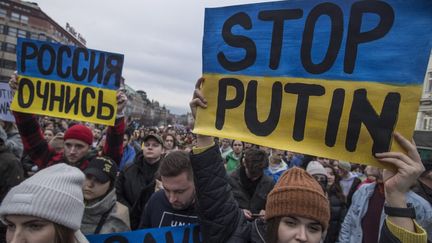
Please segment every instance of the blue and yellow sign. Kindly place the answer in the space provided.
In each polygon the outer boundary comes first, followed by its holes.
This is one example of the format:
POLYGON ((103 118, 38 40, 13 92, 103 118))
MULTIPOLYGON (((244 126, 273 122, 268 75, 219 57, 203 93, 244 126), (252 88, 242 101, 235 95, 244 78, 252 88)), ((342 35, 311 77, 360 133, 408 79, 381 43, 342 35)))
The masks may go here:
POLYGON ((194 132, 198 133, 235 139, 280 149, 383 167, 373 157, 373 153, 400 149, 397 144, 392 144, 392 134, 395 130, 407 137, 412 137, 416 119, 423 81, 432 44, 432 0, 421 0, 414 2, 394 0, 373 1, 336 0, 330 1, 305 0, 273 2, 206 9, 203 48, 203 75, 205 79, 203 90, 209 106, 204 110, 199 110, 194 132))
POLYGON ((70 46, 19 38, 17 48, 18 82, 19 86, 11 107, 15 111, 78 120, 107 125, 114 125, 117 110, 116 91, 120 86, 123 61, 123 55, 70 46))
POLYGON ((106 234, 90 235, 86 236, 90 243, 134 243, 138 242, 149 243, 198 243, 202 242, 200 234, 199 226, 195 225, 188 225, 190 226, 169 227, 155 228, 125 232, 106 234))

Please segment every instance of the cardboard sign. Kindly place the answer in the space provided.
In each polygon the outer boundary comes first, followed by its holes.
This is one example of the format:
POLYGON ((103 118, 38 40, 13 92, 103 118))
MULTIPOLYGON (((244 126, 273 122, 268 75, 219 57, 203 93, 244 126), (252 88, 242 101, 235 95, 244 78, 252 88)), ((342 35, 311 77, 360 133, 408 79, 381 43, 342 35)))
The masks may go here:
POLYGON ((123 62, 123 55, 70 46, 19 38, 17 48, 18 80, 19 86, 12 105, 12 110, 33 114, 46 115, 107 125, 114 125, 117 110, 116 95, 116 90, 120 87, 123 62))
POLYGON ((206 9, 203 48, 203 75, 205 79, 203 91, 208 103, 208 109, 198 111, 194 132, 198 133, 235 139, 280 149, 382 167, 373 156, 376 152, 401 149, 397 144, 393 144, 392 132, 397 131, 408 138, 412 137, 416 119, 423 81, 432 44, 432 0, 420 0, 413 4, 408 1, 389 0, 385 1, 366 1, 340 0, 328 1, 305 0, 301 1, 285 1, 206 9))
POLYGON ((176 227, 168 227, 156 228, 127 232, 107 234, 93 235, 86 236, 90 243, 133 243, 137 242, 148 243, 200 243, 201 241, 200 235, 199 226, 193 225, 188 226, 176 227))
POLYGON ((12 99, 13 96, 9 86, 7 83, 0 83, 0 120, 4 121, 15 122, 14 116, 12 114, 10 110, 10 106, 12 99))

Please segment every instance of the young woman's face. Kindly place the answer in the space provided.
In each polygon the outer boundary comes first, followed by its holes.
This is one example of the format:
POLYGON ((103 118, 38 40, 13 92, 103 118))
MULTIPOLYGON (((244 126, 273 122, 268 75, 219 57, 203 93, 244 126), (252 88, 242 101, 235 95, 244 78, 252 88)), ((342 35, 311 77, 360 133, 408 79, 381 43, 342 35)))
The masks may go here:
POLYGON ((289 217, 282 217, 279 225, 278 232, 278 243, 304 242, 313 243, 319 243, 321 239, 323 231, 322 227, 318 221, 313 220, 301 217, 287 216, 289 217))
POLYGON ((55 243, 55 228, 53 223, 44 219, 39 218, 31 216, 15 215, 9 215, 5 217, 7 224, 6 242, 10 243, 13 242, 39 243, 55 243))
POLYGON ((90 201, 98 198, 101 197, 107 193, 109 189, 110 185, 110 181, 103 183, 99 182, 93 175, 89 174, 87 175, 83 185, 83 192, 84 198, 86 201, 90 201))
POLYGON ((328 167, 325 167, 325 168, 327 172, 328 184, 329 186, 333 185, 335 180, 335 176, 332 169, 328 167))
POLYGON ((233 150, 236 154, 240 154, 241 153, 243 149, 243 145, 241 141, 235 140, 233 143, 233 150))

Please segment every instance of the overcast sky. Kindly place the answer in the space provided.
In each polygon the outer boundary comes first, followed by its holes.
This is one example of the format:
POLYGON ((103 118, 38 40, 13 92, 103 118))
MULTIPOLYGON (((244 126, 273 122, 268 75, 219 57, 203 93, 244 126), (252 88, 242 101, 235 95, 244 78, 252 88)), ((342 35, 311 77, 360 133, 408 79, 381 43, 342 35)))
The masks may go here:
POLYGON ((157 100, 168 107, 172 113, 182 114, 188 111, 188 104, 196 79, 201 76, 201 53, 204 17, 204 8, 209 7, 215 7, 269 1, 269 0, 155 0, 73 0, 35 0, 41 8, 47 14, 63 27, 68 23, 87 40, 87 47, 95 49, 124 54, 125 58, 123 73, 127 84, 136 90, 145 90, 149 98, 157 100))

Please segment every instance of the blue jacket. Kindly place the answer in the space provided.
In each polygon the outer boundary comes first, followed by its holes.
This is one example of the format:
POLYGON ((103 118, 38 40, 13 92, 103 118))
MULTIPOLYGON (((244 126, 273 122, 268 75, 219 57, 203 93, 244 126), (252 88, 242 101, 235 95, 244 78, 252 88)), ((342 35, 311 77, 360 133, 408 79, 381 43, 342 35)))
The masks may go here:
MULTIPOLYGON (((355 192, 352 199, 352 203, 341 227, 338 242, 345 243, 361 243, 363 238, 361 221, 368 209, 368 202, 374 191, 376 183, 371 183, 362 186, 355 192)), ((416 220, 426 231, 430 240, 432 233, 432 208, 430 204, 421 197, 411 191, 407 193, 407 203, 411 203, 416 212, 416 220)), ((386 217, 383 210, 381 216, 381 220, 379 226, 381 230, 386 217)))
POLYGON ((134 147, 129 144, 124 148, 123 154, 119 167, 119 171, 123 170, 124 168, 130 164, 132 164, 134 161, 136 153, 134 147))

